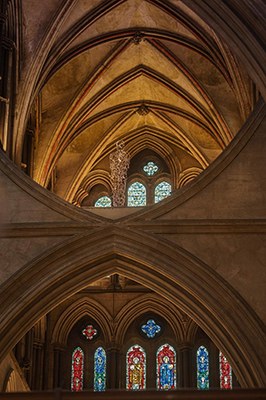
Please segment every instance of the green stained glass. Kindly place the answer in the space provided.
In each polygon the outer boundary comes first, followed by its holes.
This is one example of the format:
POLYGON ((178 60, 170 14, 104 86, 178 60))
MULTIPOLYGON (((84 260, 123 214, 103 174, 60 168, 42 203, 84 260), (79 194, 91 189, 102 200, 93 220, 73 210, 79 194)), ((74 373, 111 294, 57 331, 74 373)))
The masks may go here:
POLYGON ((208 351, 204 346, 200 346, 197 351, 197 387, 198 389, 203 390, 209 389, 209 356, 208 351))
POLYGON ((107 196, 103 196, 101 197, 95 202, 94 206, 97 207, 111 207, 111 199, 107 196))
POLYGON ((106 387, 106 354, 105 350, 101 347, 98 347, 95 352, 94 355, 94 391, 105 391, 106 387))
POLYGON ((171 195, 171 184, 165 181, 161 181, 155 188, 154 193, 154 202, 157 203, 164 199, 165 198, 171 195))
POLYGON ((141 206, 145 206, 146 204, 146 189, 144 185, 142 183, 138 182, 134 182, 129 186, 127 194, 128 199, 127 200, 127 205, 131 207, 141 206))
POLYGON ((149 161, 143 168, 144 172, 149 176, 153 176, 158 170, 159 169, 157 165, 152 161, 149 161))

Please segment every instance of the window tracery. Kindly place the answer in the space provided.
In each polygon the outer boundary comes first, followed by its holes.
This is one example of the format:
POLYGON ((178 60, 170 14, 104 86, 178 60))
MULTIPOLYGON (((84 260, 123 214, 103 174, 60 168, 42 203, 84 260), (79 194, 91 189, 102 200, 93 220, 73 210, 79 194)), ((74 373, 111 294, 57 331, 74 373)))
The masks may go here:
POLYGON ((87 325, 85 329, 82 330, 82 334, 89 340, 92 340, 97 334, 97 329, 96 329, 91 325, 87 325))
POLYGON ((145 206, 147 201, 146 196, 146 188, 144 184, 140 182, 136 181, 138 182, 134 182, 128 187, 127 196, 127 205, 130 207, 145 206))
POLYGON ((148 161, 145 165, 144 164, 143 171, 147 174, 145 175, 152 176, 158 172, 159 168, 157 164, 152 161, 148 161))
POLYGON ((94 206, 97 207, 111 207, 112 205, 111 198, 107 196, 103 196, 99 198, 98 199, 95 203, 94 206))
POLYGON ((157 185, 156 186, 154 190, 154 202, 157 203, 161 201, 167 197, 171 195, 172 187, 170 183, 166 181, 162 181, 157 185))
POLYGON ((142 325, 141 328, 142 332, 144 332, 147 336, 149 338, 154 338, 156 334, 160 332, 161 331, 161 327, 157 324, 155 322, 153 319, 149 319, 146 324, 142 325))

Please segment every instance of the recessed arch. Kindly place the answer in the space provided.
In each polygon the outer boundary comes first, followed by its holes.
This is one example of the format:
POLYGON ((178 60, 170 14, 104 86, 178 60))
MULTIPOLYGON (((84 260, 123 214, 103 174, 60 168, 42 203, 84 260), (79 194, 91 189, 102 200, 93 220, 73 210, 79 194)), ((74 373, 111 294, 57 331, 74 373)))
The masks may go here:
POLYGON ((261 323, 241 297, 208 266, 183 249, 160 238, 128 229, 119 229, 110 227, 110 229, 99 229, 84 236, 72 238, 31 262, 5 283, 3 287, 1 325, 2 338, 0 348, 0 360, 33 325, 46 313, 65 299, 100 278, 113 273, 121 274, 142 284, 157 292, 188 314, 210 337, 219 348, 227 355, 242 387, 263 386, 266 380, 263 355, 265 339, 261 323), (13 320, 19 320, 21 329, 13 324, 13 320), (16 298, 10 295, 16 286, 16 298), (234 313, 230 315, 229 309, 234 309, 234 313), (17 284, 26 281, 27 285, 17 284), (148 250, 144 253, 143 246, 148 250))
POLYGON ((131 301, 122 308, 120 312, 116 315, 115 322, 116 329, 115 333, 117 338, 118 343, 122 344, 123 343, 126 332, 133 320, 143 313, 149 312, 154 313, 159 313, 162 315, 172 328, 177 340, 181 342, 184 338, 184 333, 181 326, 181 317, 172 303, 171 303, 166 300, 159 297, 155 294, 146 294, 131 301))
POLYGON ((99 325, 102 331, 106 341, 111 337, 112 333, 112 328, 110 324, 111 317, 106 308, 102 306, 97 302, 93 299, 86 299, 82 298, 71 304, 60 316, 56 324, 52 335, 52 339, 53 343, 59 343, 63 345, 67 344, 68 335, 73 327, 82 317, 87 316, 92 317, 99 325))

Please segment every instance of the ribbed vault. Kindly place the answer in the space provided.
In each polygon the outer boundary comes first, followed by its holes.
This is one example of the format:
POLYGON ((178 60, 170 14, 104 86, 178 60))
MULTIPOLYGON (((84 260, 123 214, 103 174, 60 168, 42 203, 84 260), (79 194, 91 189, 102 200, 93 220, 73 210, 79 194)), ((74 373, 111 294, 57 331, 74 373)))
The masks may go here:
MULTIPOLYGON (((61 197, 78 205, 81 191, 85 197, 84 183, 91 174, 103 170, 110 172, 109 155, 114 149, 117 141, 123 139, 131 153, 133 147, 143 146, 142 135, 148 132, 154 148, 161 147, 161 140, 169 147, 172 162, 181 167, 174 171, 174 188, 179 188, 178 182, 188 169, 200 171, 206 169, 226 147, 238 131, 253 108, 255 96, 250 90, 251 80, 229 48, 226 42, 182 1, 132 0, 102 1, 80 7, 79 2, 65 3, 55 11, 53 22, 47 32, 44 43, 49 41, 49 48, 43 49, 34 86, 27 85, 27 92, 31 94, 27 112, 30 116, 30 121, 35 121, 36 135, 34 139, 34 149, 31 160, 24 160, 31 175, 40 184, 51 189, 61 197)), ((21 158, 23 135, 16 138, 15 158, 21 158)))
MULTIPOLYGON (((239 237, 250 233, 250 248, 256 234, 265 233, 264 214, 263 142, 263 121, 266 111, 259 93, 266 99, 264 6, 261 1, 224 0, 54 0, 47 2, 10 0, 8 4, 7 31, 15 34, 4 45, 13 56, 12 68, 8 69, 11 58, 7 57, 2 81, 7 88, 1 103, 2 117, 1 144, 8 155, 1 154, 1 219, 6 223, 1 231, 3 253, 6 258, 1 286, 0 356, 1 360, 39 320, 37 337, 44 337, 44 316, 55 307, 90 284, 108 275, 117 274, 136 281, 162 296, 164 302, 173 304, 192 319, 189 334, 192 339, 197 323, 227 356, 242 387, 265 386, 265 328, 256 316, 256 302, 263 298, 256 293, 256 280, 249 282, 253 297, 246 298, 253 310, 234 289, 232 281, 225 281, 214 265, 207 265, 171 241, 171 235, 177 233, 180 217, 190 223, 190 207, 180 212, 178 207, 199 194, 229 166, 239 163, 239 168, 228 183, 231 195, 222 197, 226 201, 234 196, 235 202, 228 212, 214 213, 220 220, 215 219, 202 208, 212 207, 215 197, 206 195, 207 201, 196 215, 200 219, 187 230, 195 242, 202 232, 201 224, 207 224, 206 233, 226 232, 239 237), (153 153, 165 161, 170 172, 175 192, 169 200, 131 213, 112 209, 110 213, 94 214, 69 204, 81 205, 96 184, 110 192, 109 157, 119 139, 124 141, 131 158, 138 156, 139 152, 153 153), (243 192, 239 178, 245 176, 254 181, 243 209, 239 209, 240 199, 234 192, 243 192), (249 150, 253 157, 237 161, 237 156, 246 148, 251 137, 257 135, 258 142, 249 150), (66 202, 39 186, 21 172, 21 167, 38 183, 61 197, 66 202), (20 240, 29 243, 29 253, 23 259, 20 240), (190 187, 182 187, 207 169, 190 187), (9 48, 13 39, 17 46, 13 54, 9 48), (53 245, 52 235, 60 245, 53 245), (20 167, 15 168, 8 156, 20 167)), ((108 313, 95 314, 91 303, 83 299, 61 316, 54 333, 55 341, 64 341, 80 314, 93 313, 107 337, 111 331, 108 313)), ((132 302, 119 317, 121 342, 128 323, 127 312, 134 314, 133 307, 141 312, 143 306, 132 302)), ((240 283, 246 270, 241 266, 241 257, 237 255, 226 267, 238 266, 236 281, 240 283)), ((263 247, 255 261, 251 250, 250 264, 256 266, 259 279, 263 268, 263 247)), ((156 300, 147 296, 145 308, 155 312, 156 300)), ((216 182, 212 189, 219 196, 225 189, 216 182)), ((183 332, 178 331, 175 336, 182 337, 183 332)))

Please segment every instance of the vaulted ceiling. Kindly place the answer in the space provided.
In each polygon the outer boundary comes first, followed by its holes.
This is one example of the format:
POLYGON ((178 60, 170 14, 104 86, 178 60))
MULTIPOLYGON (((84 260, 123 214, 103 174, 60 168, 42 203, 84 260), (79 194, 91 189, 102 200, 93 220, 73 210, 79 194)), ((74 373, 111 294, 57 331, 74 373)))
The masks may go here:
MULTIPOLYGON (((189 170, 193 177, 208 167, 226 147, 241 127, 254 106, 254 96, 252 82, 226 43, 201 19, 180 0, 163 1, 159 0, 82 0, 66 2, 52 0, 48 2, 23 1, 23 16, 28 35, 45 33, 48 49, 34 89, 34 99, 32 111, 36 119, 37 133, 35 140, 33 178, 46 188, 53 179, 53 191, 63 198, 76 204, 88 194, 88 181, 100 184, 109 180, 109 156, 118 140, 122 139, 131 158, 141 151, 152 151, 166 160, 174 177, 174 187, 179 189, 181 179, 189 170), (38 11, 39 20, 35 19, 38 11)), ((29 40, 25 50, 29 57, 34 57, 30 48, 34 44, 29 40)))

